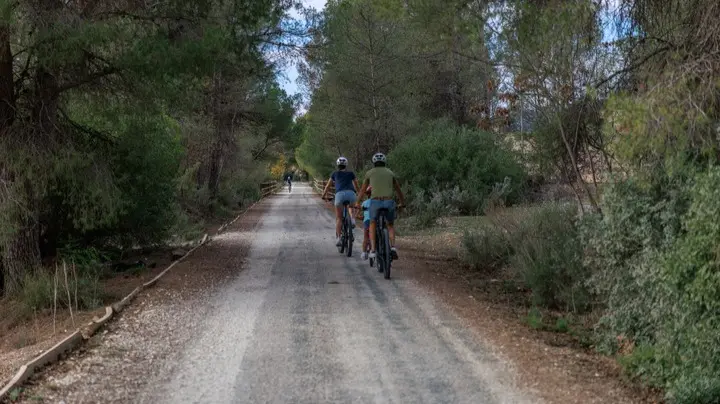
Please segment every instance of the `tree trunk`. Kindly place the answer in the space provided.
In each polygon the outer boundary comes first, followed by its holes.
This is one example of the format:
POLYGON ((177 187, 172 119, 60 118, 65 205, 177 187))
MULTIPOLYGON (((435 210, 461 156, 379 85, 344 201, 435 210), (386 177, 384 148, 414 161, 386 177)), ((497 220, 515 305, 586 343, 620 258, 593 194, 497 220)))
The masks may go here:
POLYGON ((1 265, 4 271, 4 292, 9 295, 18 292, 22 286, 23 282, 26 275, 34 272, 40 267, 41 261, 39 249, 39 239, 36 225, 26 220, 24 224, 24 228, 17 230, 11 240, 3 243, 3 261, 1 265))
POLYGON ((11 126, 14 120, 16 107, 15 103, 13 75, 13 61, 10 46, 10 37, 8 25, 0 25, 0 127, 1 135, 5 135, 5 130, 11 126))
MULTIPOLYGON (((0 167, 0 208, 10 230, 0 240, 0 249, 4 274, 5 292, 11 294, 19 291, 26 275, 32 273, 41 266, 39 213, 42 194, 38 194, 35 189, 37 179, 26 177, 28 170, 22 166, 0 167)), ((46 66, 39 64, 33 75, 33 92, 30 99, 30 124, 22 127, 10 127, 15 115, 3 118, 2 136, 8 141, 6 149, 8 153, 19 153, 35 152, 30 161, 19 164, 45 164, 52 153, 60 134, 57 124, 57 118, 59 103, 59 88, 57 78, 46 66)), ((13 94, 12 59, 8 60, 9 44, 9 33, 0 28, 0 74, 2 81, 0 97, 3 105, 0 109, 0 113, 9 113, 10 106, 15 114, 15 102, 13 94)), ((34 4, 36 19, 31 23, 42 32, 51 31, 57 21, 59 10, 64 6, 60 0, 43 0, 34 4)), ((39 166, 39 172, 50 168, 39 166)))
POLYGON ((57 79, 45 67, 39 67, 35 77, 35 91, 34 93, 35 101, 33 109, 33 123, 38 135, 44 138, 49 135, 57 133, 57 115, 59 98, 57 79))
POLYGON ((220 166, 222 155, 222 146, 220 140, 216 139, 214 143, 210 158, 210 163, 208 179, 208 189, 212 198, 216 197, 219 189, 220 177, 220 166))
POLYGON ((213 118, 215 139, 214 137, 210 156, 208 176, 208 187, 211 198, 216 198, 219 189, 221 162, 223 155, 223 132, 224 128, 223 121, 223 114, 224 112, 222 104, 224 93, 222 72, 215 70, 213 77, 213 81, 211 93, 211 113, 213 118))
MULTIPOLYGON (((9 28, 5 23, 0 26, 0 143, 10 135, 10 129, 15 117, 15 105, 13 72, 13 61, 10 46, 10 35, 9 28)), ((16 288, 9 286, 10 280, 14 283, 15 279, 5 275, 6 267, 3 263, 9 255, 5 252, 7 247, 4 243, 0 243, 0 296, 1 296, 16 288), (6 278, 8 281, 6 285, 6 278)), ((0 156, 0 210, 9 195, 4 195, 3 192, 8 191, 11 179, 8 169, 3 164, 4 156, 0 156)))
MULTIPOLYGON (((588 199, 594 212, 599 212, 599 206, 596 201, 594 196, 585 182, 579 169, 578 163, 575 157, 574 152, 574 148, 570 144, 566 134, 562 126, 562 122, 560 122, 559 128, 562 140, 565 146, 570 158, 573 171, 577 178, 580 183, 580 185, 588 199)), ((578 202, 582 204, 582 201, 578 202)))
POLYGON ((10 217, 10 223, 14 228, 10 237, 3 237, 0 247, 2 254, 2 266, 4 273, 4 289, 6 294, 12 294, 19 291, 26 275, 32 273, 41 266, 41 259, 39 247, 39 224, 37 214, 37 206, 33 203, 34 197, 30 181, 26 180, 22 190, 26 195, 17 195, 21 188, 16 186, 0 188, 0 204, 10 217), (27 206, 18 206, 18 201, 30 201, 27 206))
POLYGON ((3 297, 5 294, 5 286, 4 275, 5 273, 3 263, 3 255, 1 249, 0 251, 0 297, 3 297))

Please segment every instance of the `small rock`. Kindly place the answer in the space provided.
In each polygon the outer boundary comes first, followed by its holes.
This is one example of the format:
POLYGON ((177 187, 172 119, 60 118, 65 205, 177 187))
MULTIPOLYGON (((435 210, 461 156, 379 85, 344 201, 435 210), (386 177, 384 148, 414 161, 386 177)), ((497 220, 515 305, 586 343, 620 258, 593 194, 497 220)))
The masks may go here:
POLYGON ((184 250, 180 249, 177 249, 172 251, 172 259, 176 260, 183 257, 183 256, 187 254, 188 253, 184 250))

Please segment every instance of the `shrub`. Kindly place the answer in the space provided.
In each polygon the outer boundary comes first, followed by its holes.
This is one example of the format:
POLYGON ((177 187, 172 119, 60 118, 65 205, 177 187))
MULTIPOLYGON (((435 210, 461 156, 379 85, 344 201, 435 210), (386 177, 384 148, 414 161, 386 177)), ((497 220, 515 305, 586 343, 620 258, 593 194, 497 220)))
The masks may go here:
POLYGON ((113 164, 118 187, 122 192, 123 208, 114 227, 108 230, 116 235, 120 234, 128 241, 123 244, 128 245, 131 240, 143 245, 162 242, 166 240, 176 217, 177 210, 172 208, 176 204, 177 190, 177 178, 182 150, 180 145, 178 124, 168 117, 164 116, 159 118, 143 120, 130 120, 120 129, 126 132, 118 144, 113 164))
POLYGON ((67 286, 65 282, 65 275, 61 263, 57 269, 57 292, 55 281, 55 271, 43 269, 27 275, 24 280, 24 286, 19 295, 19 299, 23 306, 26 315, 34 312, 53 308, 55 301, 59 310, 71 306, 75 309, 93 309, 102 305, 104 294, 101 289, 99 267, 90 270, 76 265, 74 269, 70 264, 66 264, 67 276, 67 286), (68 290, 70 295, 70 300, 68 300, 68 290))
POLYGON ((521 233, 514 238, 512 249, 511 266, 532 292, 533 304, 554 308, 562 308, 568 311, 577 312, 587 309, 591 299, 585 284, 588 275, 582 261, 582 246, 575 220, 575 212, 574 207, 558 204, 546 204, 530 212, 525 219, 521 233))
POLYGON ((179 163, 182 151, 176 122, 160 112, 151 114, 126 105, 90 103, 85 100, 73 103, 81 123, 101 128, 111 138, 106 142, 99 141, 94 137, 78 137, 76 145, 59 154, 49 177, 41 219, 47 228, 46 237, 51 245, 48 255, 52 255, 56 246, 63 247, 63 239, 85 240, 85 244, 99 246, 110 244, 128 246, 138 244, 145 245, 165 241, 175 220, 176 209, 172 208, 176 200, 179 163))
POLYGON ((674 176, 660 175, 650 184, 640 184, 630 181, 612 186, 605 201, 605 215, 590 233, 588 260, 593 266, 592 284, 605 299, 607 310, 598 328, 598 335, 606 350, 618 351, 617 340, 626 340, 638 347, 622 360, 627 369, 654 384, 664 386, 671 403, 715 403, 720 395, 720 289, 718 245, 720 238, 720 169, 715 167, 703 172, 685 171, 674 176))
POLYGON ((512 249, 508 236, 504 233, 502 229, 489 223, 473 231, 464 231, 463 244, 466 254, 466 262, 471 265, 474 269, 498 269, 508 262, 512 249))
MULTIPOLYGON (((20 300, 26 313, 30 313, 53 307, 54 295, 54 278, 53 274, 47 271, 40 271, 33 274, 27 274, 23 282, 24 286, 20 293, 20 300)), ((57 294, 61 294, 60 290, 57 294)))
POLYGON ((583 239, 586 246, 585 262, 592 270, 590 285, 606 306, 606 312, 597 326, 598 347, 605 352, 615 352, 618 348, 618 335, 631 340, 640 345, 653 343, 654 321, 649 314, 654 313, 659 301, 654 301, 658 296, 653 295, 658 268, 655 264, 661 251, 671 248, 681 231, 681 218, 687 209, 686 181, 680 178, 673 180, 659 176, 650 184, 629 180, 611 185, 604 194, 602 217, 587 217, 583 224, 583 239))
POLYGON ((475 268, 498 269, 508 264, 515 276, 523 282, 532 292, 532 305, 563 309, 575 312, 585 311, 590 305, 590 292, 586 284, 589 274, 583 263, 583 250, 574 206, 554 203, 539 206, 493 209, 487 213, 487 223, 474 230, 465 232, 463 242, 466 253, 466 261, 475 268))
POLYGON ((439 218, 443 216, 449 215, 454 213, 453 209, 449 205, 445 194, 436 190, 431 190, 427 191, 420 189, 415 191, 418 196, 410 201, 410 208, 413 215, 410 217, 408 225, 415 228, 420 229, 428 228, 434 226, 439 218))
POLYGON ((410 185, 409 199, 423 199, 427 204, 433 194, 421 194, 417 190, 431 190, 446 195, 448 204, 463 214, 471 214, 481 212, 486 199, 492 192, 496 184, 509 181, 506 198, 511 202, 516 201, 520 195, 520 185, 525 174, 512 152, 502 146, 497 140, 497 135, 464 127, 460 127, 445 121, 440 121, 427 125, 418 136, 407 138, 389 154, 388 159, 391 167, 402 180, 410 185))
POLYGON ((260 186, 257 181, 244 180, 240 179, 235 179, 226 181, 221 188, 221 192, 225 206, 230 206, 234 208, 245 208, 258 200, 261 195, 260 186))

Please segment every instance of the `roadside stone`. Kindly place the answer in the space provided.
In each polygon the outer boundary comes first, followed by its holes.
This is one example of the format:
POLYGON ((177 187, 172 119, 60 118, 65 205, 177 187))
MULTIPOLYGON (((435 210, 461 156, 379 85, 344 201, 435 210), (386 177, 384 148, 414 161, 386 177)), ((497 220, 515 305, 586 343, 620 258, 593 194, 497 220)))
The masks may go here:
POLYGON ((171 255, 173 260, 176 260, 181 258, 187 254, 187 251, 186 251, 182 249, 176 249, 172 251, 171 255))

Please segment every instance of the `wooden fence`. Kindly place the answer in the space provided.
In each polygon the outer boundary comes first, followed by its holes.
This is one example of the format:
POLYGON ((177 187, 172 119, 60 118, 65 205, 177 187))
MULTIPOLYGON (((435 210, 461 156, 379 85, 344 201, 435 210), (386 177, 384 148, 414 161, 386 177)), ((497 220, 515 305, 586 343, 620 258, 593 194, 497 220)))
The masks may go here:
MULTIPOLYGON (((312 187, 318 194, 322 194, 323 191, 328 181, 324 180, 320 180, 314 179, 313 178, 312 187)), ((334 195, 334 186, 331 186, 329 190, 328 191, 328 195, 334 195)))
POLYGON ((276 181, 272 181, 268 182, 260 183, 261 187, 261 193, 263 198, 264 198, 275 193, 280 189, 281 185, 281 183, 276 181))

